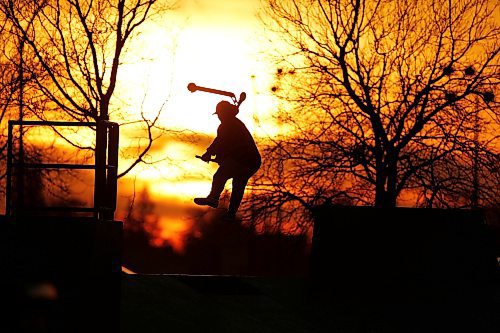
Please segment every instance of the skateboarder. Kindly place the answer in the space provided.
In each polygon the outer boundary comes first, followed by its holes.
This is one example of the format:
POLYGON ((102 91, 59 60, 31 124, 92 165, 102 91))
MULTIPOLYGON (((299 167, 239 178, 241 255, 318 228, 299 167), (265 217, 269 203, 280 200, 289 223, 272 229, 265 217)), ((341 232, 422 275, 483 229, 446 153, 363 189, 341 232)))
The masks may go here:
POLYGON ((214 208, 218 207, 219 198, 228 179, 232 178, 232 190, 229 207, 225 217, 230 219, 234 219, 243 197, 245 188, 250 177, 254 175, 261 166, 261 157, 252 136, 242 121, 237 118, 238 107, 226 101, 222 101, 217 104, 215 113, 218 117, 221 123, 218 128, 217 132, 217 136, 205 152, 200 158, 205 162, 214 161, 218 163, 219 167, 213 177, 212 186, 209 195, 205 198, 195 198, 194 202, 199 205, 206 205, 214 208), (211 158, 215 155, 215 159, 211 158))

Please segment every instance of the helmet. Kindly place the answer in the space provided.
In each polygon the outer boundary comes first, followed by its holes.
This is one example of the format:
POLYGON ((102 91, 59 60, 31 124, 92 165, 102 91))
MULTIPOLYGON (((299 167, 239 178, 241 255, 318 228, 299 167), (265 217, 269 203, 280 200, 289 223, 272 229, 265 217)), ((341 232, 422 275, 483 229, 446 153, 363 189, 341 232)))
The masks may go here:
POLYGON ((237 106, 230 103, 231 102, 226 101, 222 101, 217 104, 215 114, 234 117, 238 114, 239 110, 237 106))

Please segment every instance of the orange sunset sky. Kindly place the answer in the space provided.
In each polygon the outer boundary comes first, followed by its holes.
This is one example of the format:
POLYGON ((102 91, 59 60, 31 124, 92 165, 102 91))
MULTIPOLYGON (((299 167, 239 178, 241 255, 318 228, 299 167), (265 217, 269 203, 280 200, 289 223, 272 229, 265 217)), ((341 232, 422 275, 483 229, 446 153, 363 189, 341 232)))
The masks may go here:
MULTIPOLYGON (((147 144, 146 133, 131 125, 126 125, 127 121, 140 119, 142 113, 151 120, 162 110, 157 124, 169 131, 181 131, 182 136, 166 133, 157 139, 145 160, 152 163, 138 165, 119 181, 116 219, 123 221, 128 212, 132 198, 146 189, 155 205, 155 213, 159 219, 159 229, 156 235, 157 240, 168 240, 177 250, 182 250, 183 238, 186 234, 193 231, 193 215, 207 209, 196 206, 193 202, 194 197, 204 197, 209 193, 212 176, 217 167, 214 163, 207 164, 194 157, 202 154, 215 136, 219 121, 213 114, 216 104, 225 97, 201 92, 190 93, 186 87, 190 83, 232 92, 237 96, 242 92, 246 92, 247 98, 240 108, 239 118, 245 123, 257 142, 286 131, 286 125, 277 125, 272 118, 278 108, 287 106, 279 103, 270 90, 275 84, 277 69, 275 57, 277 53, 288 54, 285 43, 262 22, 264 0, 179 0, 170 11, 154 14, 139 27, 135 36, 127 42, 119 70, 117 86, 111 102, 110 119, 120 123, 120 146, 122 155, 119 166, 119 173, 127 169, 138 155, 138 146, 147 144)), ((72 190, 87 195, 87 201, 92 200, 93 176, 83 176, 79 184, 72 184, 72 190)), ((32 132, 34 141, 44 142, 46 134, 32 132)), ((172 0, 158 0, 156 8, 172 3, 172 0)), ((94 137, 90 134, 82 140, 94 137)))

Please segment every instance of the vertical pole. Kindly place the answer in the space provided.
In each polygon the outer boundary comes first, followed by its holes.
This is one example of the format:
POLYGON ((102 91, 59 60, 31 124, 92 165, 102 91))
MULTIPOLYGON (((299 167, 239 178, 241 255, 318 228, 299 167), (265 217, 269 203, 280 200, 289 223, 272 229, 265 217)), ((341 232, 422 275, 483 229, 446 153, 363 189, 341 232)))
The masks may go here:
POLYGON ((7 176, 6 183, 7 181, 6 188, 6 216, 10 216, 12 212, 11 213, 12 191, 12 130, 13 126, 12 121, 8 121, 8 131, 7 154, 7 173, 6 178, 7 176))
POLYGON ((119 136, 119 127, 117 123, 108 122, 108 127, 109 130, 108 145, 107 177, 106 182, 106 207, 104 219, 109 220, 114 220, 114 213, 116 209, 117 185, 118 158, 119 136))
POLYGON ((94 209, 96 209, 93 217, 101 218, 102 212, 104 207, 104 203, 106 184, 106 161, 107 139, 107 130, 106 125, 104 121, 99 119, 96 126, 96 136, 95 159, 95 173, 94 196, 94 209))

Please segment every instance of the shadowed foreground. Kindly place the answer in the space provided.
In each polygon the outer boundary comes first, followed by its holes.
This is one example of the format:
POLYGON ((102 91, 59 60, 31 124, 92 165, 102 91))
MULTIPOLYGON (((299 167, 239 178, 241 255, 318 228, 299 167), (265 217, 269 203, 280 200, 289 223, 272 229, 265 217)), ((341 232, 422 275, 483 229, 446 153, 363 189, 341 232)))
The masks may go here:
POLYGON ((368 207, 324 207, 316 211, 311 259, 311 274, 293 277, 286 274, 251 277, 200 275, 122 275, 122 291, 121 326, 123 332, 296 332, 409 333, 458 332, 495 333, 500 326, 500 289, 496 258, 498 251, 491 228, 487 227, 482 211, 423 209, 376 209, 368 207))
POLYGON ((132 332, 354 332, 492 332, 497 332, 500 325, 500 288, 496 285, 483 285, 469 290, 444 285, 438 286, 417 287, 407 286, 401 289, 401 293, 374 300, 367 295, 347 295, 324 289, 315 289, 316 285, 305 278, 270 278, 214 276, 150 275, 122 275, 121 332, 132 332))
MULTIPOLYGON (((196 247, 200 258, 206 258, 206 266, 226 270, 213 275, 170 275, 124 274, 120 272, 122 229, 121 222, 48 217, 0 219, 0 261, 4 270, 0 276, 4 307, 1 332, 125 332, 364 332, 368 333, 413 332, 431 333, 453 332, 496 333, 500 325, 500 295, 498 264, 498 239, 492 229, 486 225, 480 211, 418 210, 407 209, 387 210, 335 207, 318 210, 315 221, 310 274, 292 277, 290 269, 277 276, 274 270, 258 277, 228 269, 236 267, 269 267, 266 265, 234 266, 235 261, 262 261, 262 256, 245 257, 240 250, 249 244, 226 246, 225 251, 236 256, 222 257, 223 247, 196 247)), ((261 241, 253 244, 267 244, 261 241)))

